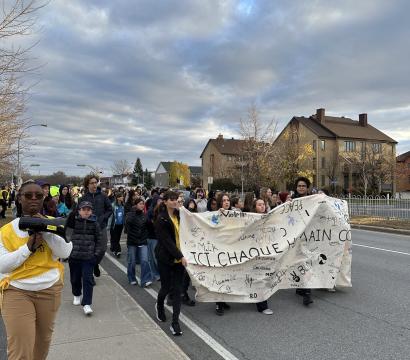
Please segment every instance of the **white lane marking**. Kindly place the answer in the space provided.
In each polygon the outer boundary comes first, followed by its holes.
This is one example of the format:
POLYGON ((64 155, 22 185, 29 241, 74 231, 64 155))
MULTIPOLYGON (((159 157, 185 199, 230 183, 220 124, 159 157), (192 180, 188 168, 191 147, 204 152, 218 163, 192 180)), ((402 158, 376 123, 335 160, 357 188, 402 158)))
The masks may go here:
MULTIPOLYGON (((192 321, 181 312, 180 317, 181 322, 184 324, 210 347, 216 352, 223 358, 229 360, 240 360, 230 352, 211 336, 192 321)), ((123 272, 127 275, 127 268, 117 260, 110 255, 106 253, 106 257, 123 272)), ((156 300, 158 293, 154 289, 150 288, 143 288, 156 300)), ((168 306, 164 306, 171 312, 172 312, 172 308, 168 306)), ((137 277, 138 282, 140 283, 140 279, 137 277)))
POLYGON ((369 248, 382 251, 396 253, 404 255, 410 256, 410 253, 403 252, 397 251, 386 249, 375 247, 369 246, 353 243, 353 246, 357 246, 362 247, 369 248))
POLYGON ((374 233, 387 235, 397 237, 404 237, 409 238, 410 234, 391 233, 390 233, 386 231, 372 230, 363 229, 359 228, 352 228, 352 231, 365 232, 369 232, 374 233))

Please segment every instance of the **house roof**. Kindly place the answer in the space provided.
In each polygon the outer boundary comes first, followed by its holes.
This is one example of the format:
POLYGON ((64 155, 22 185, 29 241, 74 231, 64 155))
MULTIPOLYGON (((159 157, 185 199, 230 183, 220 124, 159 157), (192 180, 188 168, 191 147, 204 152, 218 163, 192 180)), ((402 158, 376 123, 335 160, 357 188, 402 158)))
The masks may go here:
POLYGON ((210 139, 202 152, 200 156, 200 158, 202 158, 205 151, 209 144, 212 143, 221 154, 226 155, 240 155, 242 152, 241 148, 243 143, 244 143, 244 140, 240 140, 232 138, 233 139, 225 139, 221 136, 216 139, 210 139))
POLYGON ((398 143, 396 141, 371 125, 361 126, 358 121, 343 117, 325 116, 322 124, 316 120, 316 115, 313 115, 308 118, 302 117, 293 117, 298 121, 303 124, 320 137, 327 138, 340 138, 357 139, 379 141, 393 143, 398 143))
POLYGON ((407 152, 402 154, 396 157, 396 160, 399 162, 403 162, 408 158, 410 157, 410 151, 407 152))
POLYGON ((189 166, 189 168, 190 172, 195 174, 197 173, 201 173, 202 171, 202 167, 200 166, 189 166))
POLYGON ((160 162, 160 166, 162 164, 166 171, 169 172, 170 170, 170 169, 172 162, 160 162))

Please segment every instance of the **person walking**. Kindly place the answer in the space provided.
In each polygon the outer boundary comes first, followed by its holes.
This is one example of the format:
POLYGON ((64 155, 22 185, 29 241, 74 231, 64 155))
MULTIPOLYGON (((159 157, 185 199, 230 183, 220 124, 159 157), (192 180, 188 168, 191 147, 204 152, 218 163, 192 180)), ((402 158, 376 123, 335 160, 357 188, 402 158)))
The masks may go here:
MULTIPOLYGON (((231 205, 229 196, 225 193, 220 193, 218 197, 217 198, 217 207, 221 212, 231 210, 231 205)), ((224 315, 224 311, 226 310, 230 310, 231 306, 229 305, 225 302, 217 302, 216 305, 215 311, 218 316, 220 316, 224 315)))
POLYGON ((90 202, 82 201, 78 207, 78 213, 75 218, 74 226, 71 237, 71 241, 74 246, 69 258, 70 278, 72 289, 72 293, 74 297, 73 301, 73 305, 83 305, 83 310, 85 315, 90 315, 94 312, 91 307, 92 303, 94 281, 93 280, 93 270, 96 262, 103 252, 103 248, 101 232, 96 216, 93 213, 93 206, 90 202))
MULTIPOLYGON (((255 213, 262 214, 266 214, 267 210, 267 207, 265 201, 261 198, 257 199, 255 199, 251 210, 255 213)), ((267 300, 258 303, 256 303, 257 311, 262 313, 266 315, 271 315, 274 313, 273 312, 268 306, 267 300)))
POLYGON ((6 218, 6 212, 8 204, 9 197, 9 193, 5 186, 2 186, 0 192, 0 205, 2 209, 1 208, 0 214, 0 218, 6 218))
POLYGON ((137 283, 135 269, 137 257, 140 261, 141 271, 141 287, 149 287, 152 283, 153 279, 148 259, 148 245, 147 247, 148 233, 147 218, 144 212, 145 203, 143 198, 137 198, 131 211, 127 215, 125 222, 127 231, 127 245, 128 249, 127 258, 127 272, 128 280, 131 285, 136 285, 137 283))
MULTIPOLYGON (((1 312, 7 335, 7 352, 9 360, 34 359, 46 359, 51 341, 56 315, 61 303, 61 297, 64 268, 58 258, 66 258, 70 255, 72 248, 72 243, 57 235, 47 232, 30 234, 19 229, 19 217, 0 228, 0 295, 0 302, 1 312)), ((31 180, 23 183, 17 196, 21 204, 22 216, 42 218, 41 212, 43 208, 44 194, 40 186, 31 180)))
MULTIPOLYGON (((310 180, 305 177, 298 177, 295 181, 294 185, 295 187, 295 192, 292 199, 304 197, 309 195, 310 180)), ((296 289, 296 294, 301 295, 303 298, 303 305, 307 306, 312 303, 313 303, 313 301, 311 297, 311 289, 296 289)))
POLYGON ((172 321, 170 329, 174 336, 180 336, 182 333, 179 323, 179 317, 181 305, 181 293, 184 276, 184 269, 187 265, 187 261, 184 257, 180 249, 179 226, 179 212, 177 208, 178 193, 168 190, 163 195, 163 202, 157 219, 155 222, 155 228, 158 239, 158 244, 156 248, 156 253, 161 281, 161 286, 155 306, 156 314, 157 319, 162 322, 166 321, 164 302, 167 295, 172 289, 173 307, 172 321))
POLYGON ((109 226, 110 230, 110 250, 113 254, 115 256, 119 258, 121 255, 121 249, 120 240, 124 225, 125 221, 124 202, 124 197, 122 192, 115 194, 115 200, 112 206, 113 210, 113 214, 110 218, 110 222, 109 226))
POLYGON ((100 275, 99 264, 104 256, 105 252, 107 248, 108 239, 107 230, 107 226, 108 220, 112 214, 112 206, 109 200, 105 194, 101 190, 98 186, 99 179, 95 174, 89 174, 84 179, 84 187, 86 191, 84 195, 81 198, 80 202, 85 201, 90 202, 93 206, 93 212, 96 217, 101 229, 103 249, 96 261, 94 268, 94 275, 99 278, 100 275))

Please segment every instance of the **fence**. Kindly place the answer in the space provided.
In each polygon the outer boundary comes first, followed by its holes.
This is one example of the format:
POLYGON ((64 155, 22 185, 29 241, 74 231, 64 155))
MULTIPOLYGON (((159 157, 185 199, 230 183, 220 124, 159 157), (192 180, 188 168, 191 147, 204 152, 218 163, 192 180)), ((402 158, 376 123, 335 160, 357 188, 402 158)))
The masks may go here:
POLYGON ((373 196, 363 197, 350 195, 352 196, 334 196, 347 201, 349 206, 349 213, 350 217, 355 216, 368 216, 385 219, 391 219, 410 220, 410 199, 397 199, 381 196, 373 196))

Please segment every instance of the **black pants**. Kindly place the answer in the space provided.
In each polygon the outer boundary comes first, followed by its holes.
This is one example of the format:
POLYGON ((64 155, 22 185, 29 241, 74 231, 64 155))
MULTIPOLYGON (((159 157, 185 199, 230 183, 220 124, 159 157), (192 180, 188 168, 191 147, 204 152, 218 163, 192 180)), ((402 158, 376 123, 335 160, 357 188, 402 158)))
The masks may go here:
POLYGON ((0 217, 4 218, 7 216, 5 216, 7 208, 7 202, 5 200, 1 200, 0 203, 0 205, 2 209, 0 212, 0 217))
POLYGON ((266 300, 265 301, 261 301, 263 302, 256 303, 257 310, 260 312, 264 311, 264 310, 268 309, 268 304, 266 300))
POLYGON ((115 253, 120 252, 121 252, 120 240, 122 231, 123 230, 123 226, 122 224, 120 225, 114 225, 114 227, 110 229, 110 251, 115 253))
POLYGON ((166 296, 172 291, 173 305, 173 318, 172 322, 178 322, 180 312, 181 304, 181 293, 183 284, 184 274, 185 269, 180 263, 172 265, 165 264, 158 260, 158 268, 161 280, 161 288, 158 294, 157 301, 158 307, 163 307, 166 296))
POLYGON ((93 270, 95 263, 95 259, 91 260, 81 260, 69 258, 70 278, 71 283, 72 287, 72 295, 77 296, 83 295, 81 305, 92 305, 93 287, 93 270))

